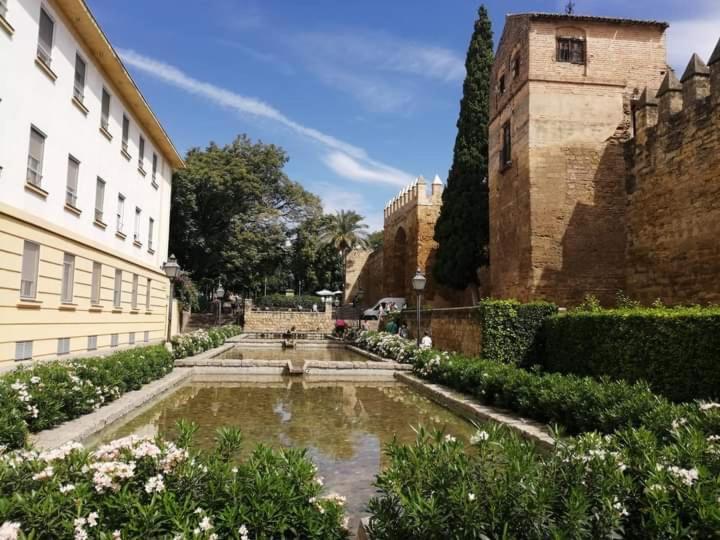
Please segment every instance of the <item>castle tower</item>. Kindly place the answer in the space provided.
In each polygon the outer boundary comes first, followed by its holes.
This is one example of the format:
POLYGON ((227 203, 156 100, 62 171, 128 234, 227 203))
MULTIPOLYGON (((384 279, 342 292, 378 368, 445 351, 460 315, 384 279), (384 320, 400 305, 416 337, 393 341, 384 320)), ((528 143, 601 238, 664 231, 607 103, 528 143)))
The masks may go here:
POLYGON ((414 293, 411 286, 411 280, 417 268, 424 271, 428 280, 424 295, 426 301, 432 301, 435 291, 431 271, 437 244, 434 240, 434 229, 442 204, 443 183, 437 174, 431 183, 429 193, 426 180, 421 176, 404 189, 386 205, 384 215, 383 274, 383 296, 405 297, 410 303, 414 302, 414 293))
MULTIPOLYGON (((493 67, 490 103, 489 154, 491 292, 494 297, 512 297, 524 300, 544 298, 572 306, 588 292, 608 301, 625 285, 625 237, 626 169, 623 146, 632 135, 632 106, 645 87, 658 88, 667 74, 671 99, 675 100, 676 85, 666 66, 665 23, 596 17, 529 13, 508 16, 493 67)), ((652 95, 645 95, 643 122, 653 123, 660 108, 652 95)))

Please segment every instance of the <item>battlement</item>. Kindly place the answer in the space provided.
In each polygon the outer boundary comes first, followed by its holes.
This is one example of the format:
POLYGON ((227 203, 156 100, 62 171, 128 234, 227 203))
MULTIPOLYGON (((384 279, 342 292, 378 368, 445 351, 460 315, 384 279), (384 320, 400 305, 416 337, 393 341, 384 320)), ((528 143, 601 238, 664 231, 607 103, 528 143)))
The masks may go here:
POLYGON ((699 122, 704 122, 720 103, 720 40, 706 65, 697 54, 693 54, 680 81, 671 69, 667 72, 658 90, 645 88, 636 106, 636 142, 642 144, 655 132, 669 131, 677 128, 688 129, 687 125, 678 126, 677 115, 696 117, 699 122))
POLYGON ((443 183, 437 174, 431 184, 431 188, 429 194, 427 188, 427 183, 423 176, 416 177, 416 180, 401 190, 398 195, 393 198, 385 205, 384 212, 384 219, 386 220, 398 214, 405 213, 411 209, 418 206, 426 206, 441 205, 442 201, 443 183))

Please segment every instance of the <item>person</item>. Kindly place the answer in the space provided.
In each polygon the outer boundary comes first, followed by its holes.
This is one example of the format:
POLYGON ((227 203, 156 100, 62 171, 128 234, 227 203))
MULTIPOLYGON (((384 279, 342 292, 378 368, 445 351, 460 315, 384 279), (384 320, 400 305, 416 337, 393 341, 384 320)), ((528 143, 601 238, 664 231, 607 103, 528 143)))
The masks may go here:
POLYGON ((398 328, 397 324, 394 319, 390 319, 385 327, 385 331, 391 334, 395 334, 398 332, 398 328))
POLYGON ((318 308, 317 303, 313 303, 312 306, 312 312, 318 313, 318 308))
POLYGON ((429 335, 428 332, 424 332, 423 338, 422 338, 420 346, 421 349, 428 349, 432 347, 432 339, 429 335))
POLYGON ((385 314, 385 304, 383 303, 382 302, 378 310, 378 320, 382 320, 385 314))
POLYGON ((407 339, 409 335, 408 327, 406 323, 404 321, 400 326, 398 333, 401 337, 407 339))
POLYGON ((366 331, 368 330, 368 325, 367 320, 363 319, 362 321, 361 319, 361 330, 366 331))
POLYGON ((342 337, 344 334, 347 327, 347 324, 345 320, 341 319, 337 319, 335 323, 335 332, 337 336, 338 337, 342 337))

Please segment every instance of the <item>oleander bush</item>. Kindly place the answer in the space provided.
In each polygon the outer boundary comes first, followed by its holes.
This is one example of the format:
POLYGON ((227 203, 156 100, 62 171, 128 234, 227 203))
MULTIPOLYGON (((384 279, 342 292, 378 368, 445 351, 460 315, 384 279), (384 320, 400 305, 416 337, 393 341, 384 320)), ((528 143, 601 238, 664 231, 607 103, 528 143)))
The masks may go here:
POLYGON ((420 350, 413 341, 403 338, 396 334, 374 331, 362 331, 354 333, 348 338, 357 346, 382 357, 387 358, 403 363, 414 363, 420 350))
POLYGON ((0 377, 0 444, 10 448, 17 448, 23 445, 28 433, 50 428, 93 411, 129 390, 134 390, 169 373, 173 367, 173 358, 163 345, 124 350, 105 357, 81 358, 65 362, 57 361, 34 364, 28 367, 22 366, 0 377))
POLYGON ((183 334, 179 334, 172 337, 171 342, 173 350, 173 354, 176 359, 184 358, 190 356, 200 353, 223 344, 227 338, 237 335, 241 333, 241 327, 234 325, 226 325, 219 327, 214 327, 207 329, 201 329, 191 332, 183 334))
POLYGON ((420 431, 414 445, 390 444, 386 450, 390 465, 377 479, 379 494, 370 501, 370 531, 373 539, 438 538, 588 539, 603 538, 716 538, 720 532, 720 508, 717 503, 720 496, 720 441, 682 427, 674 431, 675 444, 670 446, 659 441, 645 429, 630 429, 605 437, 592 433, 569 439, 559 439, 556 447, 548 452, 538 452, 532 444, 503 428, 489 425, 472 437, 470 450, 451 437, 420 431))
POLYGON ((540 362, 543 352, 543 341, 542 330, 544 321, 549 317, 557 313, 557 305, 545 302, 536 302, 524 304, 513 300, 482 300, 477 307, 477 315, 481 321, 482 333, 482 350, 484 358, 501 362, 518 364, 524 366, 530 366, 540 362))
POLYGON ((301 538, 340 539, 347 537, 342 507, 344 499, 337 495, 321 496, 321 481, 303 449, 273 450, 259 445, 246 459, 238 460, 241 438, 239 430, 229 428, 219 429, 214 450, 207 452, 196 452, 191 445, 194 426, 183 424, 177 442, 134 437, 119 439, 90 452, 75 443, 45 453, 32 450, 13 451, 0 456, 0 538, 134 539, 138 538, 197 539, 301 538))
POLYGON ((550 371, 633 381, 645 380, 654 391, 676 401, 715 398, 720 396, 720 308, 636 308, 595 311, 577 310, 549 318, 545 324, 546 345, 543 366, 550 371))
POLYGON ((322 298, 318 296, 309 295, 291 296, 287 296, 283 294, 274 294, 261 297, 254 301, 255 306, 262 308, 291 309, 296 310, 299 306, 304 310, 311 310, 313 305, 316 305, 319 310, 323 310, 325 305, 322 298))

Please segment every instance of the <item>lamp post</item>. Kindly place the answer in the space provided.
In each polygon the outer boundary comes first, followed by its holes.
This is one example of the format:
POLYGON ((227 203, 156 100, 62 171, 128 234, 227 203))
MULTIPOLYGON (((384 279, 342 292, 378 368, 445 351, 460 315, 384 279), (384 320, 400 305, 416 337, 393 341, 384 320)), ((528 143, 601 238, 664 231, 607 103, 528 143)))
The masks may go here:
POLYGON ((171 254, 168 260, 163 265, 163 269, 170 282, 168 316, 167 333, 166 340, 169 342, 171 338, 171 330, 172 316, 174 293, 174 281, 180 271, 180 267, 177 262, 175 256, 171 254))
POLYGON ((421 329, 421 310, 420 306, 422 293, 425 287, 427 281, 424 275, 418 267, 415 275, 412 279, 412 286, 416 293, 416 304, 417 326, 417 345, 419 348, 421 339, 420 335, 421 329))
POLYGON ((218 287, 216 290, 216 296, 218 299, 218 325, 220 325, 221 320, 222 308, 222 304, 225 291, 220 281, 218 287))

